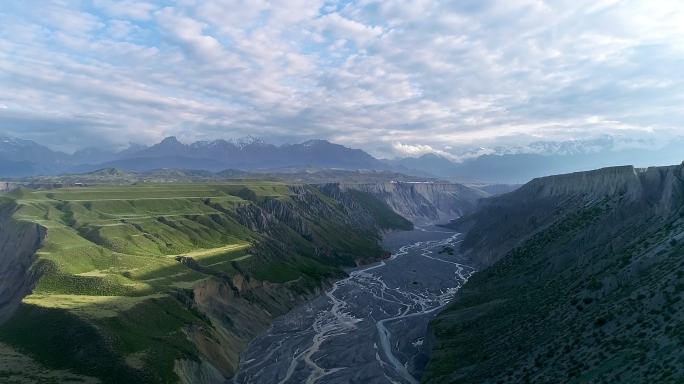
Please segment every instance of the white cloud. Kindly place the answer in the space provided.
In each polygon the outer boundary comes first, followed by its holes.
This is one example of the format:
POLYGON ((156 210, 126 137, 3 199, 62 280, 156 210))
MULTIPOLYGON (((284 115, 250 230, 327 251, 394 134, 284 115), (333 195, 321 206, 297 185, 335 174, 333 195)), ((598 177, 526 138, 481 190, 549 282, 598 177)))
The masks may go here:
POLYGON ((360 46, 367 44, 368 42, 381 36, 383 32, 383 28, 379 26, 374 26, 366 25, 357 21, 351 20, 342 16, 338 13, 330 13, 323 16, 318 19, 321 30, 342 39, 351 40, 355 42, 360 46))
POLYGON ((415 145, 407 144, 399 142, 395 142, 391 144, 393 148, 396 153, 402 156, 413 157, 418 157, 427 154, 433 154, 441 156, 451 160, 457 160, 458 158, 454 155, 450 153, 443 150, 436 149, 428 145, 420 145, 422 144, 415 145))
POLYGON ((110 15, 116 17, 123 17, 138 20, 150 20, 152 12, 158 8, 157 6, 149 2, 126 0, 93 0, 94 5, 103 9, 110 15))
POLYGON ((68 9, 58 3, 49 1, 41 7, 36 7, 35 15, 41 23, 61 31, 74 34, 91 32, 100 28, 104 25, 98 17, 90 13, 78 10, 68 9))
MULTIPOLYGON (((508 0, 455 2, 387 0, 330 1, 196 0, 142 2, 95 0, 91 3, 48 0, 41 9, 16 1, 0 13, 0 100, 4 105, 21 106, 26 116, 40 122, 75 119, 92 122, 91 142, 100 143, 99 134, 116 143, 154 140, 169 133, 191 138, 214 138, 257 134, 273 140, 292 141, 321 137, 368 149, 385 156, 434 153, 461 159, 465 148, 525 145, 540 140, 563 141, 611 135, 639 140, 659 136, 671 137, 683 132, 684 73, 678 69, 684 57, 684 4, 676 0, 660 0, 646 3, 637 0, 567 1, 508 0)), ((42 130, 68 131, 68 124, 55 124, 42 130)), ((9 125, 0 114, 0 130, 9 125)))
POLYGON ((211 60, 220 57, 223 53, 223 48, 220 42, 214 37, 204 32, 208 26, 192 18, 180 14, 170 7, 167 7, 155 13, 160 26, 168 35, 171 42, 177 44, 193 57, 203 60, 211 60))

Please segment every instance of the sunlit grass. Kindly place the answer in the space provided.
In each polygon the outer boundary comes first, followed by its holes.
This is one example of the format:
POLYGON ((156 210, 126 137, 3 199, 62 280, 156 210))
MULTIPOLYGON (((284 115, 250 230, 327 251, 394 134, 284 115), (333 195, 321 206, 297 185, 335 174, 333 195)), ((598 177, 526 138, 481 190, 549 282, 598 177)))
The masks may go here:
MULTIPOLYGON (((175 382, 173 363, 178 359, 195 358, 198 354, 185 332, 189 327, 214 332, 214 320, 199 312, 193 304, 193 297, 209 279, 230 283, 238 273, 255 280, 286 285, 307 293, 320 287, 321 281, 343 275, 339 267, 354 265, 359 257, 375 258, 382 253, 373 229, 351 227, 348 211, 338 202, 314 188, 308 188, 307 202, 294 195, 289 186, 276 182, 247 181, 225 183, 151 184, 120 186, 94 186, 35 191, 19 189, 10 195, 15 220, 41 225, 47 234, 37 253, 36 272, 41 276, 32 294, 27 296, 11 320, 0 327, 0 341, 31 352, 31 357, 52 369, 66 368, 110 382, 134 382, 138 375, 152 375, 160 382, 175 382), (78 353, 85 345, 92 352, 85 358, 78 353), (264 207, 275 207, 274 212, 268 212, 264 207), (283 212, 282 220, 276 216, 283 212)), ((366 199, 358 201, 378 217, 381 225, 393 225, 401 219, 388 208, 366 199)))
POLYGON ((29 296, 23 300, 25 303, 47 308, 58 309, 62 309, 85 316, 89 318, 97 318, 114 317, 119 313, 130 309, 146 300, 165 297, 165 294, 158 294, 134 297, 128 296, 100 296, 78 295, 42 294, 38 293, 29 296))

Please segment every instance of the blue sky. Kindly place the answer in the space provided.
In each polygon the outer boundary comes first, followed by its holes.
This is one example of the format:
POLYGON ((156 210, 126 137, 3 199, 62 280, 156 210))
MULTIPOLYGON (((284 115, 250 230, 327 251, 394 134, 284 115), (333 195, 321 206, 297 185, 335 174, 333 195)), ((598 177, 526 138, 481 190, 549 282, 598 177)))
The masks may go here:
POLYGON ((184 0, 171 1, 57 0, 24 1, 6 0, 0 4, 0 133, 35 140, 66 151, 85 146, 125 146, 128 142, 151 143, 171 134, 187 141, 255 135, 272 142, 297 142, 313 138, 324 138, 386 157, 435 153, 455 158, 500 150, 536 150, 538 142, 601 141, 617 148, 660 146, 684 134, 684 2, 677 0, 638 1, 600 0, 559 0, 344 1, 184 0))

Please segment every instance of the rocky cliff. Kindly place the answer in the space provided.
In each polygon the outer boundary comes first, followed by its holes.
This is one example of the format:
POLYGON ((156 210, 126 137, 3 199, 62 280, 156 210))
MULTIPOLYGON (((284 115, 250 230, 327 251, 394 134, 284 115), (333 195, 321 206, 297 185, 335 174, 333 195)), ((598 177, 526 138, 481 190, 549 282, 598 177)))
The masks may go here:
POLYGON ((32 291, 39 277, 39 273, 32 268, 36 258, 35 253, 40 247, 46 232, 44 228, 36 224, 28 223, 20 223, 11 218, 17 207, 12 201, 0 198, 0 324, 9 317, 21 302, 24 297, 32 291))
POLYGON ((553 222, 559 217, 565 214, 606 199, 620 199, 621 204, 634 206, 637 213, 646 210, 660 216, 671 214, 678 204, 683 193, 680 180, 684 177, 681 165, 665 167, 637 168, 630 166, 604 168, 599 170, 538 178, 531 181, 513 192, 499 196, 480 200, 476 213, 456 220, 449 225, 453 228, 457 228, 466 232, 463 248, 473 254, 473 260, 481 266, 487 266, 498 260, 509 250, 523 239, 553 222))
POLYGON ((621 167, 536 179, 514 192, 483 201, 476 212, 453 223, 454 227, 468 230, 461 248, 483 267, 463 288, 449 307, 432 322, 432 356, 423 381, 430 383, 610 382, 648 383, 653 382, 677 382, 684 374, 681 322, 684 317, 684 213, 684 165, 640 169, 621 167))
POLYGON ((525 185, 518 194, 513 194, 518 198, 523 195, 528 199, 538 200, 549 197, 576 196, 581 196, 586 199, 599 199, 608 196, 622 195, 631 200, 635 201, 641 199, 654 203, 661 203, 665 209, 671 203, 672 193, 679 192, 677 182, 682 176, 682 166, 635 168, 631 166, 605 168, 593 171, 575 173, 538 178, 525 185))
POLYGON ((222 281, 215 279, 207 280, 195 286, 191 295, 193 307, 209 319, 211 325, 187 327, 184 332, 190 341, 197 347, 199 359, 193 358, 179 359, 175 361, 174 370, 182 383, 221 383, 236 372, 240 354, 252 338, 267 329, 274 318, 284 314, 294 307, 319 295, 332 284, 329 279, 307 289, 299 280, 283 284, 276 284, 265 281, 261 281, 238 274, 230 281, 222 281))
POLYGON ((340 189, 345 190, 356 190, 368 193, 387 204, 397 213, 417 223, 434 222, 446 222, 472 211, 480 198, 488 196, 485 192, 459 184, 451 183, 417 182, 391 182, 389 183, 363 184, 341 184, 340 189))
POLYGON ((0 192, 8 192, 13 190, 17 188, 19 186, 15 183, 7 182, 0 181, 0 192))

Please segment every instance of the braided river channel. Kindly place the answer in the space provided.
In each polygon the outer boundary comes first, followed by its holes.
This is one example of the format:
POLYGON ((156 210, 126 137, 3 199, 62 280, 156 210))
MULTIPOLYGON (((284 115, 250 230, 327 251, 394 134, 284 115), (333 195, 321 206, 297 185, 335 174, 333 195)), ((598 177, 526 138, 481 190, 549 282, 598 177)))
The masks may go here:
POLYGON ((297 308, 277 319, 267 331, 252 341, 242 356, 239 370, 232 383, 284 384, 293 383, 418 383, 428 358, 426 339, 429 321, 447 305, 457 291, 475 271, 458 251, 462 235, 439 227, 417 227, 412 231, 389 233, 383 240, 384 247, 393 252, 390 259, 349 271, 349 277, 339 280, 323 295, 297 308))

